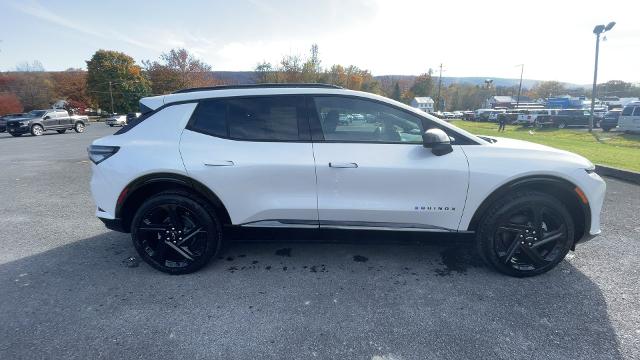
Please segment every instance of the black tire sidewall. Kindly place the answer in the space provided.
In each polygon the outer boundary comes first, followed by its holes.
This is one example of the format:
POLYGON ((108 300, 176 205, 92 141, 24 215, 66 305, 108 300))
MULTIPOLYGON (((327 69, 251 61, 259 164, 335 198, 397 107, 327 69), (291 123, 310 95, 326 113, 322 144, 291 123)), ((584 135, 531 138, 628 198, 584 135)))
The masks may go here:
POLYGON ((142 204, 136 213, 131 224, 131 235, 133 244, 140 256, 151 266, 163 272, 175 275, 192 273, 205 266, 213 257, 217 255, 222 246, 222 235, 221 226, 216 216, 214 211, 205 204, 201 203, 187 194, 183 193, 162 193, 153 197, 142 204), (204 254, 188 266, 184 268, 171 268, 159 263, 148 254, 142 247, 138 237, 137 228, 147 211, 154 207, 163 204, 174 204, 179 205, 188 209, 205 222, 208 236, 206 249, 204 254))
POLYGON ((508 265, 501 262, 494 251, 495 245, 494 235, 500 218, 504 214, 518 207, 526 205, 539 204, 551 208, 560 214, 567 227, 568 238, 573 240, 575 232, 574 224, 571 215, 564 205, 556 199, 543 193, 535 192, 518 192, 498 202, 490 207, 480 226, 476 236, 478 250, 482 258, 490 265, 501 273, 516 277, 525 277, 538 275, 546 272, 552 269, 562 261, 571 248, 572 244, 571 240, 566 242, 557 257, 552 262, 541 268, 529 271, 517 270, 508 265))

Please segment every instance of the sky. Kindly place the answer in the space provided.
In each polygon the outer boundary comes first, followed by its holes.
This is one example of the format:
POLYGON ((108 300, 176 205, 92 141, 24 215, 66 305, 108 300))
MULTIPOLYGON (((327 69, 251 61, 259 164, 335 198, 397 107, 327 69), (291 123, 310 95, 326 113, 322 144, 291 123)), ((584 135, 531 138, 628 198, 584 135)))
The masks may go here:
POLYGON ((419 74, 443 64, 443 76, 468 76, 517 78, 521 74, 519 64, 524 64, 524 79, 555 80, 577 84, 590 84, 593 80, 595 37, 592 32, 594 25, 616 21, 616 25, 600 44, 599 82, 617 79, 640 83, 640 1, 635 0, 553 0, 520 1, 474 0, 469 1, 351 0, 215 0, 143 1, 1 0, 0 5, 0 71, 12 71, 21 62, 39 60, 47 70, 64 70, 71 67, 86 68, 86 62, 97 49, 117 50, 130 55, 138 62, 147 59, 154 60, 172 48, 184 47, 216 70, 253 70, 257 63, 264 61, 275 63, 285 54, 307 56, 311 44, 317 43, 323 67, 333 64, 354 65, 369 70, 375 75, 406 75, 419 74))

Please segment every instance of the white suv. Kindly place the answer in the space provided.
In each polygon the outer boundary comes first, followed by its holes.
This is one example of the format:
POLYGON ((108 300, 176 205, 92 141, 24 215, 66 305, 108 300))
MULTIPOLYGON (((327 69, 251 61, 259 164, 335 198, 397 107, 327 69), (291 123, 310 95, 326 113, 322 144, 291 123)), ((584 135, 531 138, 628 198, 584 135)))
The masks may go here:
POLYGON ((416 109, 380 96, 327 85, 292 84, 282 85, 227 86, 185 90, 168 95, 141 99, 142 116, 111 136, 98 139, 88 148, 93 170, 91 187, 99 218, 111 229, 130 232, 137 251, 153 267, 171 274, 189 273, 202 267, 221 250, 226 228, 271 227, 316 229, 381 230, 475 234, 479 254, 498 271, 515 276, 532 276, 555 267, 576 244, 600 233, 600 213, 606 185, 594 171, 594 165, 581 156, 532 143, 502 138, 478 137, 416 109))

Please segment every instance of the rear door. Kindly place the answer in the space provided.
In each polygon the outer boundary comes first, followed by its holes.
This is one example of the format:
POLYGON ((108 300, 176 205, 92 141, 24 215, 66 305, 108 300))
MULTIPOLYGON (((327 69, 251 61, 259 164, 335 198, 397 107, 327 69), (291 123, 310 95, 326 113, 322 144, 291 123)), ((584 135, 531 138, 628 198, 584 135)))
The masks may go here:
POLYGON ((205 185, 215 193, 227 208, 233 224, 252 226, 283 226, 318 227, 315 167, 304 96, 265 96, 211 99, 200 101, 181 137, 180 149, 186 169, 190 176, 205 185))
POLYGON ((428 119, 383 103, 364 98, 340 96, 314 96, 313 100, 314 110, 310 115, 314 143, 318 188, 318 212, 321 227, 358 228, 381 228, 435 230, 457 230, 466 199, 468 183, 468 164, 462 149, 454 144, 454 152, 441 156, 436 156, 422 145, 422 133, 426 128, 438 127, 428 119), (339 119, 349 116, 354 119, 351 123, 341 123, 339 119))
POLYGON ((68 112, 65 110, 57 110, 58 120, 58 124, 62 127, 71 127, 72 121, 71 117, 70 117, 68 112))

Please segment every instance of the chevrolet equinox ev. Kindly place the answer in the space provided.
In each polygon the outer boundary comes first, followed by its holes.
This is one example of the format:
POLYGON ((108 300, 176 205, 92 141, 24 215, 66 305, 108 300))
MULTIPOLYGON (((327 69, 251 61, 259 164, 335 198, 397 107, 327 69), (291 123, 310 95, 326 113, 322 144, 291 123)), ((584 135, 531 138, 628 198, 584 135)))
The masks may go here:
POLYGON ((283 228, 371 230, 456 233, 473 234, 479 256, 499 272, 520 277, 541 274, 555 267, 575 245, 600 234, 600 214, 606 187, 590 161, 576 154, 524 141, 477 136, 399 102, 373 94, 317 84, 270 84, 246 86, 226 86, 183 90, 166 95, 143 98, 140 102, 142 115, 111 136, 95 140, 88 150, 92 165, 91 189, 97 207, 96 214, 110 229, 130 233, 137 252, 150 266, 173 275, 198 271, 222 250, 226 228, 283 228))

